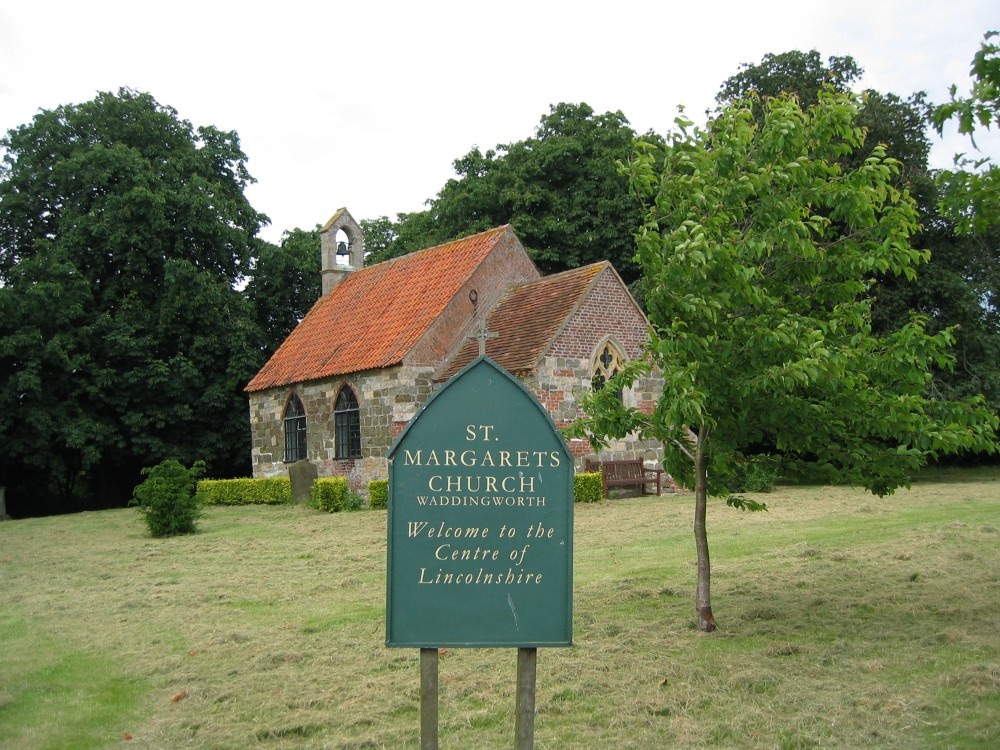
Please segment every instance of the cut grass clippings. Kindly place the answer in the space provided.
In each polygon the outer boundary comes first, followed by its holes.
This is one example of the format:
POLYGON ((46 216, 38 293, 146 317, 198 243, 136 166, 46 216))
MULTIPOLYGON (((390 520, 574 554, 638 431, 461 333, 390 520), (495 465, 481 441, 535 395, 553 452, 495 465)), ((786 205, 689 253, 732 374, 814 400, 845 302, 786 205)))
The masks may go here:
MULTIPOLYGON (((574 647, 539 650, 535 746, 540 749, 592 747, 641 748, 980 748, 1000 745, 1000 471, 940 475, 884 499, 851 488, 783 488, 763 497, 771 512, 746 515, 713 500, 709 513, 714 609, 721 631, 707 636, 693 629, 695 569, 690 494, 577 505, 575 526, 574 647)), ((386 512, 323 514, 293 506, 209 507, 196 535, 154 541, 133 509, 0 523, 0 747, 7 748, 415 748, 419 747, 419 652, 384 647, 386 512)), ((515 649, 451 649, 440 657, 440 735, 442 748, 495 748, 513 745, 515 649)))

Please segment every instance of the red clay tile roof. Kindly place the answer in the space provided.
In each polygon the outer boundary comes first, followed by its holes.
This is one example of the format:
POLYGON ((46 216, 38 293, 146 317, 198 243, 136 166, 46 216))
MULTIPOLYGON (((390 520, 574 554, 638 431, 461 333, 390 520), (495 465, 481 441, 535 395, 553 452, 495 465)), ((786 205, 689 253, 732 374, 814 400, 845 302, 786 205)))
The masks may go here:
MULTIPOLYGON (((610 267, 610 263, 604 261, 552 275, 514 287, 507 291, 490 312, 487 321, 487 331, 498 333, 498 337, 487 341, 486 352, 489 357, 509 371, 516 373, 532 369, 564 326, 603 270, 610 267)), ((449 378, 478 356, 478 341, 468 339, 442 374, 442 379, 449 378)))
POLYGON ((509 229, 506 225, 476 235, 370 266, 349 274, 327 295, 320 299, 245 388, 249 392, 399 364, 493 248, 509 229))

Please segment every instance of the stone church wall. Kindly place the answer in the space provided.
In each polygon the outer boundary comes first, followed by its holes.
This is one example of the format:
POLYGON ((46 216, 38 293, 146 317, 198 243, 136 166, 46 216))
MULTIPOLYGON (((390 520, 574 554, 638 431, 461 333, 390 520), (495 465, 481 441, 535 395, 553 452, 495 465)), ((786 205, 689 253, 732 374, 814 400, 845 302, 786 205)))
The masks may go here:
POLYGON ((383 370, 360 373, 344 378, 321 380, 286 388, 277 388, 250 394, 250 416, 252 428, 252 467, 255 478, 287 474, 288 465, 284 461, 284 434, 283 415, 286 402, 293 391, 298 395, 306 412, 307 458, 316 465, 320 477, 346 476, 354 491, 367 495, 368 481, 388 478, 386 454, 391 443, 432 392, 431 368, 401 366, 383 370), (341 389, 346 383, 353 389, 359 405, 362 438, 360 459, 336 459, 334 406, 341 389))

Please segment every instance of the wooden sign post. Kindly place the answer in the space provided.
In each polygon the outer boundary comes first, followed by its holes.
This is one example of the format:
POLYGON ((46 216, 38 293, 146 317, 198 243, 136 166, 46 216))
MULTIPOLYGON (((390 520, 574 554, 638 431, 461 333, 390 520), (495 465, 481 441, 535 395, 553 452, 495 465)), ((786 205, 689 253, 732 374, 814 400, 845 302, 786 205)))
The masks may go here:
POLYGON ((533 746, 537 647, 572 645, 573 460, 564 440, 545 409, 519 381, 483 354, 436 392, 397 439, 389 451, 388 569, 386 645, 421 648, 422 715, 421 748, 437 748, 437 649, 463 647, 518 647, 516 749, 525 750, 533 746))

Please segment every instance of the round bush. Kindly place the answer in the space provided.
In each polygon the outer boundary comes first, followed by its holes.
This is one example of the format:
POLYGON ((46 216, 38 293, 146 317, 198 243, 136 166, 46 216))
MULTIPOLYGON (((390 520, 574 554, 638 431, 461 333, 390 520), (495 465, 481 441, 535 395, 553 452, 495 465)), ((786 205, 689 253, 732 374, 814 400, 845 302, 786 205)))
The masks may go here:
POLYGON ((147 477, 134 491, 132 504, 137 506, 143 516, 151 535, 155 537, 162 537, 195 533, 197 520, 202 514, 201 503, 196 493, 197 479, 204 473, 205 463, 199 460, 189 469, 171 458, 154 467, 142 469, 142 473, 147 477))

